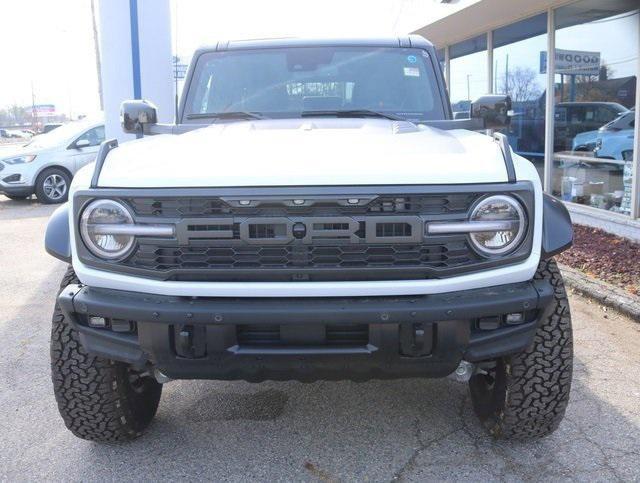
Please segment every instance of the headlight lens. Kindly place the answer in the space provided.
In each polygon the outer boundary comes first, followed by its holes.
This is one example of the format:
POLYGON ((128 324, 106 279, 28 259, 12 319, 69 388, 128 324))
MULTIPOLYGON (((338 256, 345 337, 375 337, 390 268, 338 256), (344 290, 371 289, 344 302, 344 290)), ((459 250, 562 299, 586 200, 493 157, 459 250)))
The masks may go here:
POLYGON ((115 224, 120 225, 134 223, 131 214, 122 204, 113 200, 104 199, 92 201, 83 211, 80 221, 80 230, 82 238, 86 246, 93 254, 102 259, 113 260, 121 258, 127 254, 133 246, 135 239, 132 235, 105 234, 105 225, 115 224))
POLYGON ((474 207, 470 221, 506 221, 511 223, 510 229, 499 231, 476 232, 470 234, 472 242, 476 249, 484 255, 499 255, 504 254, 516 248, 524 236, 526 225, 526 219, 524 211, 520 203, 514 197, 502 195, 495 195, 483 199, 474 207))
POLYGON ((36 157, 36 155, 22 155, 24 156, 20 156, 9 158, 3 159, 2 161, 7 164, 12 165, 19 164, 23 164, 32 162, 36 157))

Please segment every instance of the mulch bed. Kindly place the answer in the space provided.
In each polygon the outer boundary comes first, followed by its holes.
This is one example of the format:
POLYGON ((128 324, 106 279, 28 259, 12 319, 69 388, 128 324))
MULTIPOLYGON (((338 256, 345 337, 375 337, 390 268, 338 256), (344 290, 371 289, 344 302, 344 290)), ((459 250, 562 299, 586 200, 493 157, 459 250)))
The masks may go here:
POLYGON ((600 279, 622 288, 635 295, 640 295, 640 244, 605 232, 601 230, 581 225, 574 225, 574 243, 571 249, 557 256, 558 261, 583 272, 590 276, 600 279))

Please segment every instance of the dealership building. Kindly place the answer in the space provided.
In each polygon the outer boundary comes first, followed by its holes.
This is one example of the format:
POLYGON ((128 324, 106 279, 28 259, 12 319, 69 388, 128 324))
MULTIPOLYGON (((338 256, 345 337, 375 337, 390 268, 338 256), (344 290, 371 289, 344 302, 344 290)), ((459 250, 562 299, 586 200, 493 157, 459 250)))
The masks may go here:
POLYGON ((545 190, 566 201, 574 221, 604 228, 640 240, 640 173, 638 133, 640 94, 637 88, 637 80, 640 69, 640 20, 638 0, 482 0, 415 31, 434 42, 445 75, 455 116, 468 117, 470 100, 486 92, 507 93, 512 97, 514 113, 510 127, 505 132, 514 151, 532 161, 538 170, 545 190))

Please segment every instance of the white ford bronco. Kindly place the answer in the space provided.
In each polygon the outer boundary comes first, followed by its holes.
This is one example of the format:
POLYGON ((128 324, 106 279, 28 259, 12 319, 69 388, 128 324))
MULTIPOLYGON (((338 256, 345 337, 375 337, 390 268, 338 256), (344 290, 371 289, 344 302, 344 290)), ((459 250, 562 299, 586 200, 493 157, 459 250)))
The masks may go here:
POLYGON ((68 201, 53 214, 46 231, 47 252, 70 264, 54 309, 51 348, 52 379, 59 410, 68 428, 78 437, 100 441, 123 441, 140 435, 156 413, 163 384, 175 378, 260 381, 415 378, 451 376, 468 383, 475 412, 496 438, 544 437, 558 427, 568 403, 572 374, 571 320, 566 292, 553 256, 572 245, 571 221, 564 206, 544 193, 532 163, 512 152, 504 135, 491 131, 507 127, 511 105, 508 96, 487 95, 472 104, 470 119, 454 120, 434 46, 419 36, 386 39, 226 41, 197 51, 189 68, 175 124, 158 124, 155 106, 145 101, 129 101, 122 104, 122 126, 140 138, 120 145, 113 139, 103 142, 95 164, 82 169, 73 180, 68 201))

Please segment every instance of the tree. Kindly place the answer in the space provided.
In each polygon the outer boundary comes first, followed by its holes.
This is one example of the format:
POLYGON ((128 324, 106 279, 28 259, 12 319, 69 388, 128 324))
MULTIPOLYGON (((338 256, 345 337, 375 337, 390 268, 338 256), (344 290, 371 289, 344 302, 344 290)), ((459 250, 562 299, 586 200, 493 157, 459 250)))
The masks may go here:
POLYGON ((526 67, 517 67, 509 72, 505 72, 502 77, 500 82, 501 88, 501 92, 505 93, 511 96, 513 102, 522 102, 531 101, 539 98, 542 92, 537 83, 537 74, 533 69, 526 67))

